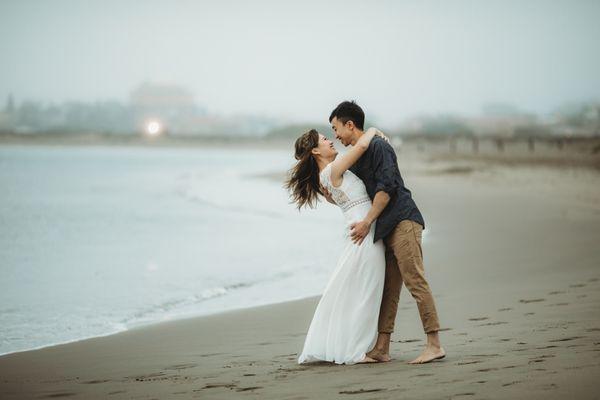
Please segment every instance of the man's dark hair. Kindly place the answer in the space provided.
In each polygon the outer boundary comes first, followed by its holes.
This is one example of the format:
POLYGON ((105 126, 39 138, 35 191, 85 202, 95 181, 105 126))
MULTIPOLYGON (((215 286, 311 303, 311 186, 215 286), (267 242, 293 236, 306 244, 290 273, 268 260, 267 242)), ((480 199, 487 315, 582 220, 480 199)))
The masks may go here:
POLYGON ((358 129, 363 130, 364 126, 365 115, 361 107, 357 105, 354 101, 344 101, 337 106, 331 113, 329 119, 330 123, 334 117, 341 121, 344 125, 348 121, 353 121, 354 124, 358 129))

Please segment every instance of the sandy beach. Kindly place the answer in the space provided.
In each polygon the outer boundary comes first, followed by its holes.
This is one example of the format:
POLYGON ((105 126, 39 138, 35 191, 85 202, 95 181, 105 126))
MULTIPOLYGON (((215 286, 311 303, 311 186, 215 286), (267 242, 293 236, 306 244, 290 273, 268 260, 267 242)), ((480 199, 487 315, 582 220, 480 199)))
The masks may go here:
MULTIPOLYGON (((401 170, 425 218, 427 239, 423 246, 426 274, 434 294, 443 330, 439 333, 448 357, 438 362, 422 365, 408 365, 424 345, 424 336, 414 300, 404 287, 391 349, 393 361, 387 363, 347 366, 321 364, 300 366, 296 362, 318 297, 147 326, 112 335, 0 357, 0 399, 62 398, 99 399, 255 398, 260 399, 313 399, 336 398, 370 399, 511 398, 552 399, 598 399, 600 366, 600 174, 595 169, 489 165, 475 160, 449 160, 425 164, 420 158, 402 157, 401 170)), ((277 173, 264 179, 279 179, 277 173)))
POLYGON ((0 400, 600 400, 600 0, 516 2, 498 1, 0 1, 0 400), (362 358, 363 354, 387 360, 387 332, 393 320, 387 311, 397 307, 388 360, 346 365, 322 361, 298 364, 298 360, 315 360, 325 342, 325 358, 339 362, 362 358), (314 189, 327 187, 337 205, 320 196, 314 206, 314 189), (414 221, 381 221, 377 227, 372 215, 412 218, 414 221), (338 166, 355 169, 360 177, 344 171, 342 186, 336 187, 338 166), (373 209, 366 195, 384 189, 373 209), (402 281, 399 303, 389 297, 402 281), (377 349, 376 330, 384 331, 377 349), (374 127, 384 138, 369 135, 374 127))

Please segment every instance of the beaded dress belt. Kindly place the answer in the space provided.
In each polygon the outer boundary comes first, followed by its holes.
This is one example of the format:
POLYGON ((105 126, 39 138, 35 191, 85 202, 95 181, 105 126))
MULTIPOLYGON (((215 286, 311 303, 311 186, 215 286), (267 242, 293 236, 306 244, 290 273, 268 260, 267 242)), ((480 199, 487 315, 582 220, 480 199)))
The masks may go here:
POLYGON ((342 207, 342 211, 346 211, 355 206, 361 204, 366 203, 371 201, 369 197, 364 197, 359 199, 351 201, 347 203, 342 207))

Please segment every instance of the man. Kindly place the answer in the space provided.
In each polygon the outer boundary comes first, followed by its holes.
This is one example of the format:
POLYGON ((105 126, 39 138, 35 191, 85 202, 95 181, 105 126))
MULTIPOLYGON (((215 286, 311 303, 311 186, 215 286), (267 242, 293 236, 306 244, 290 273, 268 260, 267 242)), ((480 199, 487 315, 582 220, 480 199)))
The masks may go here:
MULTIPOLYGON (((383 238, 386 248, 386 270, 383 297, 379 315, 377 343, 368 356, 383 362, 390 361, 389 346, 395 322, 402 283, 406 286, 416 301, 423 327, 427 337, 427 344, 422 353, 408 364, 421 364, 444 358, 446 354, 440 343, 438 332, 440 327, 432 293, 424 275, 423 258, 421 245, 422 231, 424 227, 423 217, 412 198, 411 193, 405 186, 399 171, 395 152, 392 146, 380 137, 376 137, 371 141, 367 152, 349 169, 364 182, 369 196, 372 201, 372 207, 363 221, 351 225, 351 237, 355 243, 360 244, 368 233, 372 223, 376 220, 374 242, 383 238)), ((363 134, 365 116, 363 110, 354 102, 343 101, 332 111, 329 120, 337 138, 345 146, 354 145, 363 134)))

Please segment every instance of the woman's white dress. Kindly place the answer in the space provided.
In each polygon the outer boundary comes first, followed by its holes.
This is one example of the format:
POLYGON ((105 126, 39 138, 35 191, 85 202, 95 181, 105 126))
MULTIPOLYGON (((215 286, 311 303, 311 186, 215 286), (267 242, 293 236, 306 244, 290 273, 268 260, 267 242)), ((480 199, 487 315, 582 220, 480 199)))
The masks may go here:
POLYGON ((320 299, 309 327, 302 352, 298 359, 298 364, 315 361, 327 361, 339 364, 353 364, 363 359, 368 351, 374 347, 378 333, 378 319, 383 290, 385 273, 385 254, 382 239, 373 244, 374 224, 360 246, 350 239, 350 224, 364 219, 372 204, 362 181, 350 171, 344 172, 342 184, 336 188, 331 184, 331 163, 320 172, 321 183, 331 194, 333 199, 343 212, 345 220, 345 229, 347 233, 342 253, 320 299))

